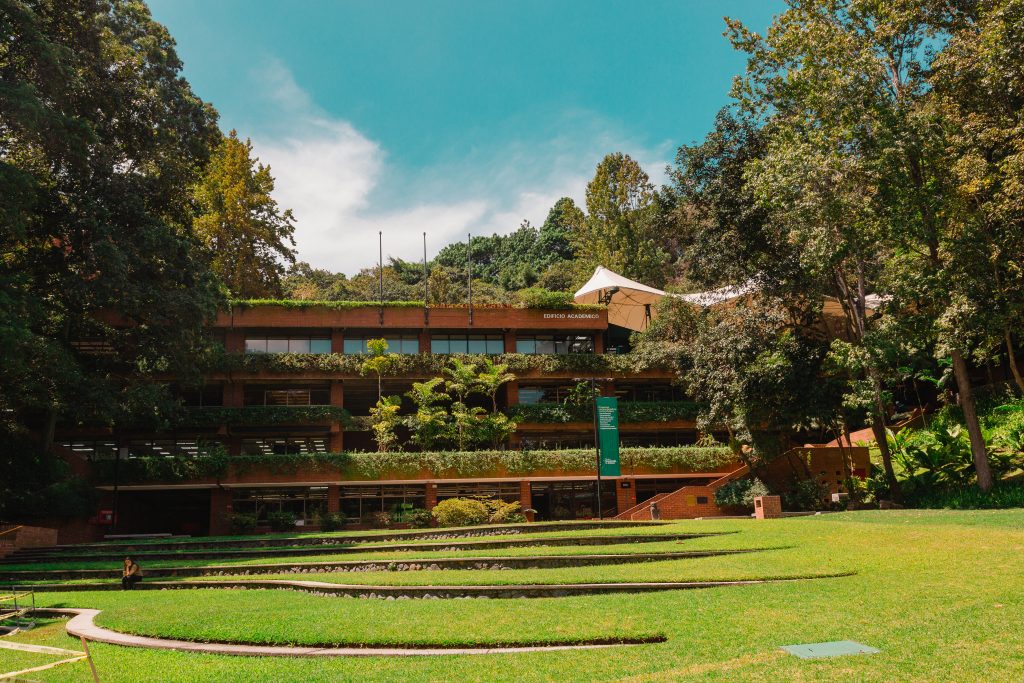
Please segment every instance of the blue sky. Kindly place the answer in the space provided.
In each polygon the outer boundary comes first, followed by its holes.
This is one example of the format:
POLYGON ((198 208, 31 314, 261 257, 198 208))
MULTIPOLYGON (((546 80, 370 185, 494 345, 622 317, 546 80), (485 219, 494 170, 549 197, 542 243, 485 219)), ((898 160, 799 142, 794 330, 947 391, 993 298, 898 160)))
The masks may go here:
POLYGON ((782 7, 781 0, 689 0, 634 2, 437 1, 149 0, 155 18, 169 27, 194 90, 220 110, 222 128, 251 137, 260 160, 270 164, 277 181, 276 198, 296 213, 298 257, 320 267, 351 273, 375 262, 377 230, 384 230, 385 254, 418 260, 424 230, 432 253, 455 238, 515 230, 524 218, 539 226, 554 200, 569 195, 581 203, 586 183, 604 154, 618 150, 633 155, 658 182, 678 145, 702 139, 726 100, 732 77, 744 69, 744 57, 733 51, 723 36, 723 16, 736 17, 761 32, 782 7))

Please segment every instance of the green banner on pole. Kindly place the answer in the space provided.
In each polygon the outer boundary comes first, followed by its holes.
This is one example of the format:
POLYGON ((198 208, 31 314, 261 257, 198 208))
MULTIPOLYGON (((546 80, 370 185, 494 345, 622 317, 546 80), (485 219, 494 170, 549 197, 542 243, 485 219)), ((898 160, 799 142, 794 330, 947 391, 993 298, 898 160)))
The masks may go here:
POLYGON ((600 455, 600 476, 620 476, 621 472, 620 468, 618 416, 618 399, 614 397, 596 397, 598 440, 600 455))

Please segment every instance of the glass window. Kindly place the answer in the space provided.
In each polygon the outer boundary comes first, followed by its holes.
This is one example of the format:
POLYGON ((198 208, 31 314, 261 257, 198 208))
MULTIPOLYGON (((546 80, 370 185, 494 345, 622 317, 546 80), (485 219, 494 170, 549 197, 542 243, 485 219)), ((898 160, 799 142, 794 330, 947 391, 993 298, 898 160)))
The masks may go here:
POLYGON ((295 353, 308 354, 310 351, 310 340, 307 338, 291 338, 288 343, 288 353, 295 353))
POLYGON ((516 348, 518 353, 539 354, 557 354, 562 355, 572 353, 594 353, 593 340, 592 336, 562 335, 533 335, 529 336, 517 337, 516 348))
MULTIPOLYGON (((397 354, 406 355, 410 355, 419 353, 419 341, 418 337, 409 335, 386 337, 384 338, 388 346, 387 352, 397 354)), ((367 342, 371 339, 378 339, 381 337, 345 337, 343 349, 345 354, 351 355, 368 353, 367 342)))
POLYGON ((535 404, 543 402, 545 393, 543 389, 539 387, 524 387, 520 386, 518 394, 520 404, 535 404))
POLYGON ((251 339, 246 339, 245 348, 246 353, 266 353, 267 349, 267 340, 264 338, 255 338, 251 339))
POLYGON ((504 352, 504 345, 503 338, 499 335, 433 335, 431 339, 431 352, 435 354, 499 354, 504 352))
POLYGON ((275 339, 267 339, 267 353, 288 353, 288 338, 277 338, 275 339))
POLYGON ((309 339, 309 353, 316 354, 327 354, 331 353, 331 339, 309 339))
POLYGON ((345 338, 343 345, 343 353, 349 355, 355 355, 365 353, 364 340, 362 339, 345 338))

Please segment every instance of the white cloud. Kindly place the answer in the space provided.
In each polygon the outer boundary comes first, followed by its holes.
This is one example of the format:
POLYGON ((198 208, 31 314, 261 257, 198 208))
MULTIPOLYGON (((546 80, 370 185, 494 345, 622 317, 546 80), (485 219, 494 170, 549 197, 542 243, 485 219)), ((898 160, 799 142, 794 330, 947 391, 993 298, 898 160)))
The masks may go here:
POLYGON ((470 147, 462 156, 409 172, 389 162, 385 149, 348 123, 322 112, 281 63, 272 61, 258 74, 269 105, 278 109, 282 126, 252 136, 255 150, 262 162, 270 165, 276 181, 275 196, 280 206, 293 209, 296 219, 296 239, 299 258, 319 267, 351 274, 377 262, 377 230, 384 231, 384 254, 417 261, 422 256, 422 233, 426 231, 430 254, 471 232, 475 235, 511 232, 524 218, 539 226, 558 197, 571 196, 581 205, 585 186, 601 156, 610 151, 624 151, 636 157, 657 183, 663 179, 662 170, 671 148, 667 144, 655 149, 643 149, 594 115, 582 111, 564 114, 560 131, 542 144, 511 142, 486 149, 470 147))

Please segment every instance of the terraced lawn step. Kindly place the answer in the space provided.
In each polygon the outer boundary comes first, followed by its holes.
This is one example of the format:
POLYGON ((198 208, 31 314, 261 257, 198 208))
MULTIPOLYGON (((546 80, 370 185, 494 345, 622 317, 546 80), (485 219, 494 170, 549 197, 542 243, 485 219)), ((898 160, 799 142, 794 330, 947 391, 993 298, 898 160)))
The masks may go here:
MULTIPOLYGON (((435 542, 386 544, 364 541, 347 545, 324 545, 304 547, 266 548, 228 550, 207 550, 176 552, 134 552, 131 556, 141 562, 156 560, 227 559, 242 559, 281 556, 310 556, 330 554, 381 552, 432 551, 455 551, 465 549, 493 549, 538 546, 577 546, 661 542, 721 535, 716 533, 675 533, 671 534, 642 534, 607 536, 567 536, 524 538, 520 539, 510 538, 462 541, 456 540, 435 542)), ((99 561, 121 562, 126 554, 122 552, 115 553, 66 554, 34 560, 41 562, 76 562, 99 561)))
POLYGON ((36 611, 41 615, 74 615, 65 628, 69 635, 78 638, 121 646, 205 653, 224 655, 305 657, 316 656, 336 657, 470 655, 483 654, 507 654, 548 651, 596 649, 629 645, 660 643, 667 640, 663 635, 644 637, 611 639, 600 641, 529 645, 491 645, 483 647, 398 647, 364 646, 336 647, 258 645, 242 643, 209 643, 131 635, 96 626, 94 620, 101 610, 89 609, 42 609, 36 611))
MULTIPOLYGON (((492 557, 447 558, 422 558, 395 560, 358 560, 304 563, 284 563, 253 565, 152 568, 145 571, 147 578, 219 576, 242 576, 263 574, 360 572, 373 571, 472 570, 530 569, 623 564, 718 556, 758 552, 776 548, 749 548, 742 549, 641 553, 492 557)), ((26 581, 56 581, 90 579, 117 579, 122 575, 119 569, 95 570, 53 570, 8 572, 0 574, 0 580, 13 582, 26 581)))
MULTIPOLYGON (((686 590, 814 580, 852 576, 853 571, 801 576, 729 581, 580 583, 574 584, 474 585, 456 586, 409 586, 344 584, 299 580, 247 580, 213 581, 144 582, 136 585, 136 590, 191 589, 279 589, 300 591, 323 596, 380 599, 447 599, 480 598, 500 599, 564 597, 613 593, 635 593, 676 590, 686 590)), ((100 584, 56 584, 33 586, 37 592, 120 590, 120 584, 104 583, 100 584)))
POLYGON ((326 544, 343 545, 373 542, 396 542, 409 539, 436 540, 536 533, 657 526, 667 524, 663 522, 632 521, 611 521, 549 522, 504 525, 489 525, 469 527, 436 528, 417 530, 381 532, 372 534, 340 535, 335 534, 218 539, 191 538, 176 540, 110 542, 66 545, 29 549, 20 552, 33 555, 46 555, 81 554, 85 552, 112 553, 124 553, 161 550, 289 547, 326 544))

